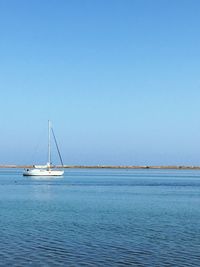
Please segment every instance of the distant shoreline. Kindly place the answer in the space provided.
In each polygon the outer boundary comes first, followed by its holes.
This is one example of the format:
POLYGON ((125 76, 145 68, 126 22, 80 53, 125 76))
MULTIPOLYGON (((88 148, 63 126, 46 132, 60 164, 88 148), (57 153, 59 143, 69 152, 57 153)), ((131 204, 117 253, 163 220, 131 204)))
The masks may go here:
MULTIPOLYGON (((178 166, 180 165, 164 166, 126 166, 104 165, 96 165, 92 166, 86 165, 66 165, 62 166, 58 165, 57 166, 53 166, 53 168, 64 168, 86 169, 173 169, 182 170, 180 169, 187 170, 200 170, 200 166, 178 166)), ((31 165, 0 165, 0 168, 33 168, 33 166, 31 165)))

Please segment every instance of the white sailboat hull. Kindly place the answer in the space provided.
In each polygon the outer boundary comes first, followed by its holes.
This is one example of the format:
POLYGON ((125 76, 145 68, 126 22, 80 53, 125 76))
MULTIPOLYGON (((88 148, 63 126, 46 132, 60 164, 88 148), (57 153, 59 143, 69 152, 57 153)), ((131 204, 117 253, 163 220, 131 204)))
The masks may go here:
POLYGON ((55 170, 49 169, 51 170, 39 169, 26 169, 23 174, 25 176, 61 176, 65 173, 64 172, 63 170, 55 170))
POLYGON ((58 146, 53 129, 51 125, 50 121, 48 121, 48 161, 46 165, 33 165, 33 168, 28 169, 30 168, 25 169, 23 175, 26 176, 61 176, 64 174, 64 170, 60 170, 54 169, 51 168, 52 164, 51 163, 51 132, 52 132, 56 146, 60 159, 62 166, 63 164, 62 160, 58 146))

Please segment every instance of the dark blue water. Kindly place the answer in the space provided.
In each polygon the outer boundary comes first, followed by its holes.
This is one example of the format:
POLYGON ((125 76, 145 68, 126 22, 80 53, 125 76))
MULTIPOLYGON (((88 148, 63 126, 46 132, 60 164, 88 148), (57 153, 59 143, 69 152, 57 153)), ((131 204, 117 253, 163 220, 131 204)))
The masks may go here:
POLYGON ((181 266, 200 266, 200 171, 166 170, 71 170, 66 170, 64 178, 44 179, 32 179, 21 175, 22 170, 0 170, 0 266, 7 266, 181 266))

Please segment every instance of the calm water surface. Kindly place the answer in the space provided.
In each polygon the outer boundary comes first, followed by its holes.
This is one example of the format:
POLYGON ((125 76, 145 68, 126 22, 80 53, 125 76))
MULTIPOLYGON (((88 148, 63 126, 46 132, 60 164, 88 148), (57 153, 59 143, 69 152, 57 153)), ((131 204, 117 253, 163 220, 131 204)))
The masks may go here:
POLYGON ((44 179, 33 179, 21 176, 22 170, 0 170, 0 266, 7 266, 181 266, 200 266, 200 171, 166 170, 71 170, 66 170, 64 178, 44 179))

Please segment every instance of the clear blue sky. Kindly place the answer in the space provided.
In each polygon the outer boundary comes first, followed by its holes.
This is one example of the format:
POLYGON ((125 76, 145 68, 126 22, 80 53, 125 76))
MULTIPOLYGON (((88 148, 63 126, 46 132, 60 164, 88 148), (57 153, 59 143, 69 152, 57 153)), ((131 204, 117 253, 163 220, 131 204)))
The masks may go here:
POLYGON ((46 162, 47 132, 47 120, 51 119, 58 139, 65 164, 176 164, 200 164, 200 1, 196 0, 96 0, 34 0, 30 1, 0 0, 0 137, 0 163, 17 164, 42 163, 46 162))

